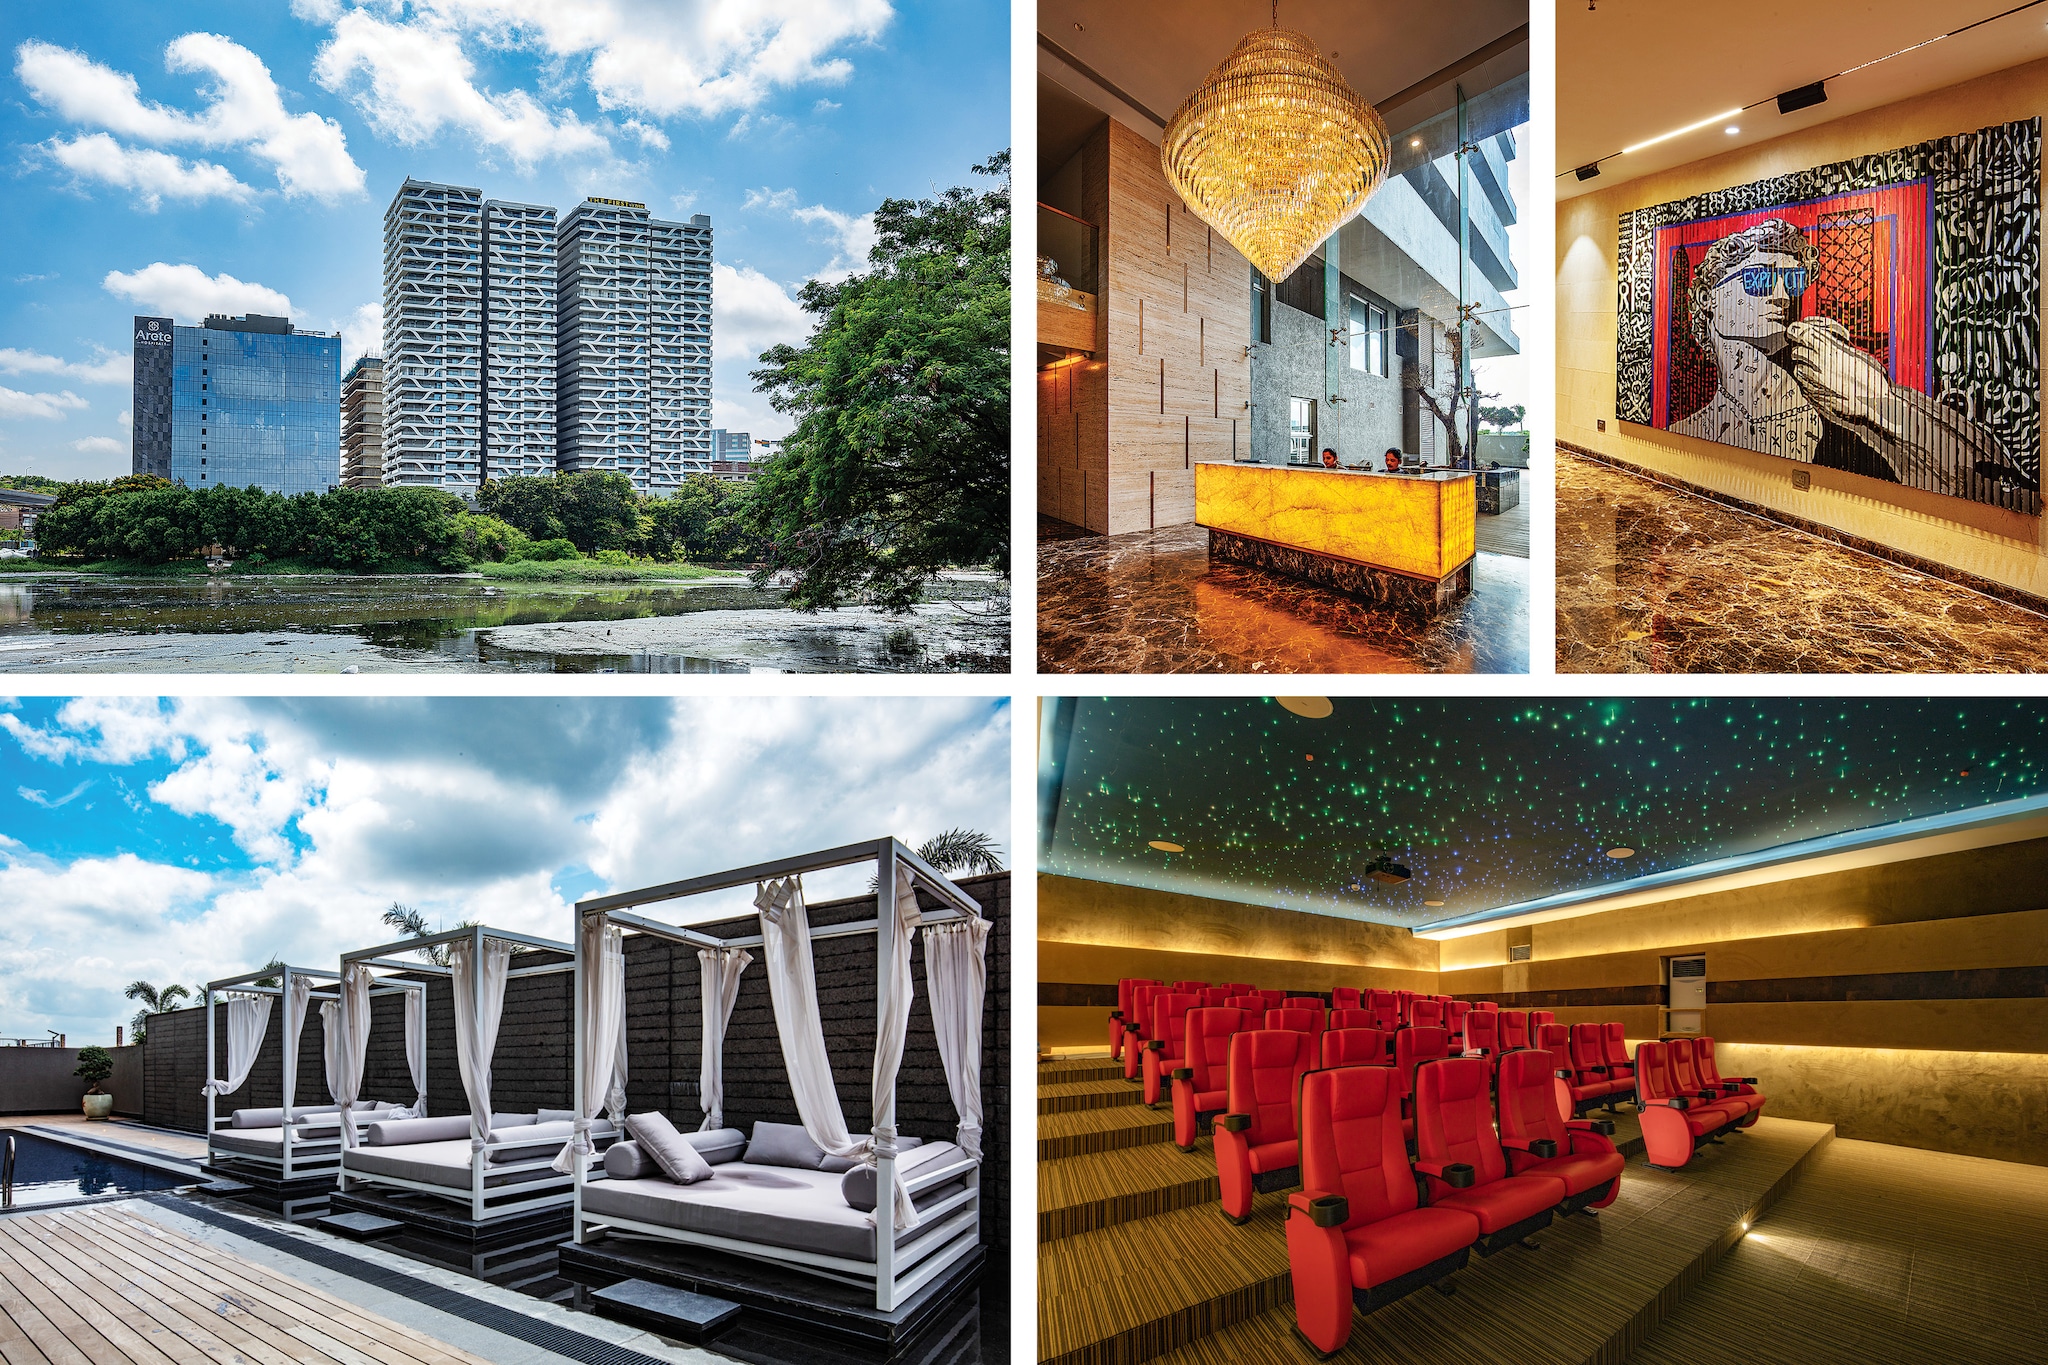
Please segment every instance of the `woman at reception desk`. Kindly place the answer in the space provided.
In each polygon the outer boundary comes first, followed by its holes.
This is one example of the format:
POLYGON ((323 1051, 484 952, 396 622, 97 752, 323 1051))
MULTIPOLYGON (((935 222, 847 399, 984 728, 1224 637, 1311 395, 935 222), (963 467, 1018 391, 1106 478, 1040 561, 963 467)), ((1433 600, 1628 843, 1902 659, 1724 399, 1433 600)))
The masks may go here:
POLYGON ((1210 557, 1262 567, 1379 602, 1434 614, 1469 592, 1475 547, 1475 475, 1469 470, 1414 467, 1388 472, 1365 467, 1217 462, 1195 464, 1195 522, 1208 529, 1210 557))

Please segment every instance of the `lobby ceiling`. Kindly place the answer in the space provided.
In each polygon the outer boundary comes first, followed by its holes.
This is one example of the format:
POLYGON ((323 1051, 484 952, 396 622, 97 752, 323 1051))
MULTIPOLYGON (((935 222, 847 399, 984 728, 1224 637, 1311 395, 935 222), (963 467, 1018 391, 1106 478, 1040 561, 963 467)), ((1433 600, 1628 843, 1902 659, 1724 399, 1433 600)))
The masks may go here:
MULTIPOLYGON (((1271 22, 1268 0, 1039 0, 1040 72, 1082 87, 1076 92, 1153 140, 1178 106, 1249 31, 1271 22)), ((1280 0, 1280 25, 1308 34, 1359 94, 1376 105, 1396 132, 1452 107, 1451 80, 1463 80, 1469 91, 1483 90, 1528 68, 1527 41, 1465 67, 1464 60, 1527 24, 1527 0, 1464 0, 1452 7, 1404 4, 1359 5, 1353 0, 1280 0)))
POLYGON ((1585 0, 1560 0, 1557 10, 1557 198, 1563 200, 1772 139, 2048 56, 2048 5, 2015 13, 1908 53, 1902 50, 2012 9, 2019 0, 1857 0, 1823 5, 1787 5, 1778 0, 1726 0, 1705 10, 1625 0, 1606 0, 1590 10, 1585 0), (1759 101, 1772 101, 1728 119, 1603 163, 1600 177, 1581 183, 1569 171, 1632 145, 1759 101), (1828 82, 1826 103, 1780 115, 1775 96, 1893 53, 1903 54, 1828 82))
POLYGON ((1724 698, 1380 700, 1336 697, 1327 719, 1305 719, 1268 698, 1048 698, 1041 752, 1041 806, 1054 812, 1039 868, 1050 873, 1415 928, 1562 893, 1626 889, 1629 882, 1812 840, 2048 794, 2048 709, 2037 700, 1724 698), (1391 886, 1364 875, 1382 853, 1412 871, 1412 880, 1391 886))

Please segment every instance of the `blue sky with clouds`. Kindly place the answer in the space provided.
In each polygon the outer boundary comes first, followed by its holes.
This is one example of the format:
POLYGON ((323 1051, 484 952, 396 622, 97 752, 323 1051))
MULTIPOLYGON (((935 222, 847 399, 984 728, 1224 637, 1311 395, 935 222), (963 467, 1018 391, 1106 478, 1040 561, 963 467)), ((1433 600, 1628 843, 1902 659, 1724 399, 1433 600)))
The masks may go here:
POLYGON ((481 187, 488 196, 568 207, 586 194, 643 201, 659 216, 711 215, 715 229, 714 424, 779 436, 788 424, 751 391, 752 356, 808 330, 793 294, 806 278, 844 274, 864 261, 875 204, 974 180, 969 168, 1009 143, 1007 5, 946 0, 221 0, 201 6, 158 2, 0 6, 0 157, 8 210, 0 216, 0 472, 100 478, 129 470, 129 317, 159 311, 196 323, 206 311, 289 311, 298 325, 343 333, 347 360, 378 344, 382 213, 405 176, 481 187))
MULTIPOLYGON (((475 917, 497 927, 565 938, 573 900, 893 833, 914 845, 956 825, 988 832, 1010 854, 1008 698, 910 699, 32 698, 0 702, 0 907, 0 1035, 39 1038, 46 1029, 104 1042, 133 1009, 119 992, 133 979, 192 984, 262 966, 274 953, 297 965, 331 967, 341 952, 382 941, 378 915, 397 899, 444 925, 475 917)), ((870 872, 849 868, 805 879, 813 899, 863 890, 870 872)), ((723 913, 746 913, 748 896, 729 892, 723 913)))

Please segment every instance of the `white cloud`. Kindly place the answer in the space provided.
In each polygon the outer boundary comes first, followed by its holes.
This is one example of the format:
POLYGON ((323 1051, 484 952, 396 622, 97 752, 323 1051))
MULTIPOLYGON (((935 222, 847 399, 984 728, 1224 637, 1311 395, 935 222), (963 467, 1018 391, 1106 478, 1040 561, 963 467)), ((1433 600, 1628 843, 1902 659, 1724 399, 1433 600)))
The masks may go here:
POLYGON ((30 418, 60 420, 67 411, 83 410, 90 406, 86 400, 68 390, 57 392, 24 392, 0 386, 0 418, 30 418))
MULTIPOLYGON (((225 37, 197 31, 175 39, 165 50, 165 68, 174 73, 210 76, 213 82, 200 90, 207 105, 196 114, 142 99, 134 77, 93 61, 82 53, 31 40, 18 47, 16 73, 35 99, 67 119, 150 143, 240 150, 270 165, 284 194, 330 201, 362 193, 366 174, 350 157, 341 125, 316 113, 288 114, 268 68, 255 53, 225 37)), ((95 145, 90 156, 60 154, 57 149, 93 142, 52 143, 52 154, 82 175, 126 167, 132 176, 148 154, 126 149, 102 134, 100 140, 122 155, 118 157, 95 145)), ((249 191, 221 167, 196 162, 198 171, 225 177, 246 195, 249 191)), ((158 179, 165 175, 160 161, 153 164, 158 179)))
POLYGON ((343 371, 357 358, 364 356, 381 356, 383 339, 383 315, 381 302, 372 302, 358 306, 341 329, 343 371))
POLYGON ((83 453, 120 453, 131 449, 128 443, 104 436, 94 436, 79 439, 72 442, 72 448, 83 453))
POLYGON ((131 410, 125 410, 119 414, 118 420, 121 426, 125 429, 132 430, 133 415, 131 410))
POLYGON ((754 393, 750 376, 761 352, 779 343, 799 345, 810 335, 814 321, 788 289, 752 268, 713 263, 714 423, 724 429, 747 431, 757 437, 779 437, 791 429, 788 417, 774 410, 762 396, 754 393))
POLYGON ((17 794, 24 800, 47 809, 55 810, 68 804, 94 785, 93 778, 80 783, 69 792, 60 797, 52 799, 46 791, 22 786, 17 787, 17 794))
POLYGON ((132 357, 95 345, 96 357, 92 362, 67 361, 59 357, 12 348, 0 348, 0 373, 17 374, 47 374, 76 379, 87 383, 132 384, 132 357))
POLYGON ((194 202, 215 198, 247 203, 256 193, 217 162, 187 161, 175 155, 151 149, 127 148, 105 133, 95 133, 69 140, 56 138, 40 146, 49 157, 76 175, 134 192, 141 206, 154 213, 164 198, 194 202))
POLYGON ((157 262, 133 272, 110 272, 102 282, 106 291, 195 324, 210 313, 237 315, 253 312, 274 316, 290 316, 292 306, 287 295, 253 282, 245 282, 225 273, 210 277, 194 265, 157 262))
POLYGON ((825 230, 824 237, 834 248, 834 256, 826 267, 817 272, 817 278, 837 282, 868 267, 868 254, 878 239, 873 212, 852 216, 819 204, 801 206, 795 189, 771 191, 764 188, 748 190, 742 204, 742 210, 766 210, 787 214, 793 221, 825 230))
POLYGON ((359 9, 341 16, 315 59, 314 74, 324 88, 352 92, 360 113, 379 134, 407 145, 425 145, 449 127, 465 132, 483 147, 502 151, 522 168, 550 158, 610 153, 607 139, 568 110, 551 111, 522 89, 493 94, 475 85, 475 66, 463 46, 461 34, 425 16, 412 23, 388 22, 359 9))
POLYGON ((31 273, 14 276, 12 282, 18 285, 32 283, 57 278, 55 273, 31 273))
POLYGON ((823 115, 837 110, 843 107, 840 103, 821 98, 813 105, 813 113, 823 115))
POLYGON ((635 119, 629 119, 621 124, 621 130, 637 137, 643 147, 663 151, 669 150, 671 144, 667 135, 658 128, 635 119))

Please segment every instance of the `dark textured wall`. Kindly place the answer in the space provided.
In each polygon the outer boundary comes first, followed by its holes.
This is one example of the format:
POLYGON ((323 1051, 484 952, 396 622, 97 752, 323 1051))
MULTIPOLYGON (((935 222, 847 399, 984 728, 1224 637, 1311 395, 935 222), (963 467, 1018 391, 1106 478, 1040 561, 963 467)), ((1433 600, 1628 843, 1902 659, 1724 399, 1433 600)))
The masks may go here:
MULTIPOLYGON (((78 1112, 88 1084, 74 1075, 80 1048, 9 1047, 0 1049, 0 1113, 14 1115, 78 1112)), ((114 1063, 114 1073, 100 1088, 114 1096, 114 1112, 126 1116, 140 1116, 143 1105, 139 1049, 128 1046, 105 1049, 114 1063)))
MULTIPOLYGON (((660 1109, 687 1132, 701 1123, 698 1088, 701 1060, 700 967, 693 949, 635 935, 627 939, 628 1099, 632 1110, 660 1109)), ((500 1113, 571 1106, 571 976, 563 973, 509 982, 493 1069, 493 1105, 500 1113)), ((1010 1040, 1010 876, 1005 873, 959 880, 991 921, 983 1046, 984 1241, 1007 1245, 1009 1144, 1008 1063, 1010 1040)), ((813 943, 821 1016, 843 1110, 854 1132, 868 1127, 875 1032, 875 938, 862 934, 813 943)), ((766 975, 757 959, 744 974, 724 1047, 725 1113, 729 1125, 749 1129, 755 1121, 798 1122, 776 1031, 766 975)), ((205 1012, 192 1009, 150 1017, 145 1072, 146 1116, 150 1122, 199 1133, 204 1127, 205 1012)), ((920 935, 911 953, 915 995, 896 1093, 899 1133, 950 1141, 956 1121, 931 1023, 920 935)), ((396 995, 376 999, 362 1095, 408 1104, 413 1096, 403 1049, 403 1001, 396 995)), ((448 982, 436 978, 428 990, 429 1113, 460 1114, 466 1110, 455 1053, 452 1002, 448 982)), ((220 1111, 280 1104, 282 1006, 278 1006, 249 1082, 219 1102, 220 1111)), ((326 1104, 321 1021, 315 1008, 302 1036, 296 1102, 326 1104)), ((864 897, 809 906, 814 926, 873 918, 876 902, 864 897)), ((708 933, 738 936, 757 931, 751 918, 700 926, 708 933)), ((224 1019, 215 1042, 225 1065, 224 1019)), ((520 954, 516 966, 544 960, 520 954)))

